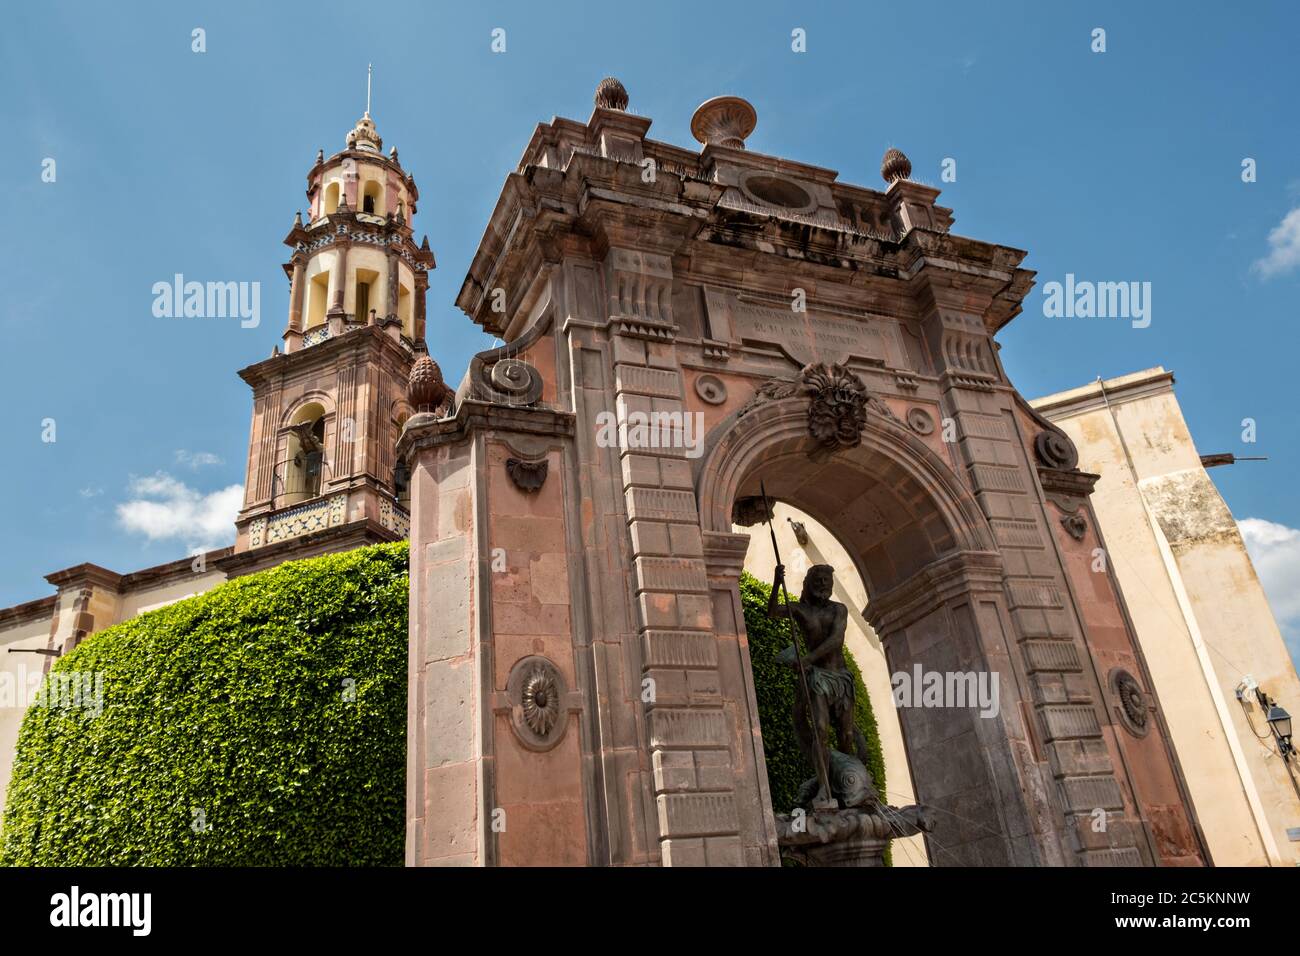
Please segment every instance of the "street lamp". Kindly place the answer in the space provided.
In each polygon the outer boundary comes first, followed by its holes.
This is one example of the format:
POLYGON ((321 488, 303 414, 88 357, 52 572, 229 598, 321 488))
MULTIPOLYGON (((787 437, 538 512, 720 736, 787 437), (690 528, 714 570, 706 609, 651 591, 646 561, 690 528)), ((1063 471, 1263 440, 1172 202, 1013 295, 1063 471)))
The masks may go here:
POLYGON ((1286 759, 1296 751, 1291 741, 1292 733, 1292 719, 1290 714, 1274 701, 1269 700, 1261 691, 1257 691, 1262 706, 1266 707, 1266 719, 1278 743, 1282 756, 1286 759))

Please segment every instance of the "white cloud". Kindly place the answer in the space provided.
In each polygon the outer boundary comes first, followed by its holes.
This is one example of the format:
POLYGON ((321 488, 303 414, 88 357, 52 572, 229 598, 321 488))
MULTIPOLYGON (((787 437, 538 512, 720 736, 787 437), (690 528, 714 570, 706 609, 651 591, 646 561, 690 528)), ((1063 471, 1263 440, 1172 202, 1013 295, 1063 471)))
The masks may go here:
POLYGON ((132 499, 117 505, 116 509, 119 522, 127 531, 145 535, 150 541, 171 539, 183 541, 189 551, 207 550, 230 543, 234 536, 233 522, 242 504, 243 488, 238 484, 205 494, 194 489, 165 472, 160 471, 152 475, 133 479, 130 484, 132 499))
POLYGON ((179 449, 174 452, 175 460, 178 464, 185 465, 195 470, 201 467, 222 464, 223 460, 215 454, 207 452, 193 452, 183 449, 179 449))
POLYGON ((89 499, 100 495, 103 493, 103 489, 95 486, 88 486, 79 490, 79 493, 81 497, 89 499))
POLYGON ((1252 264, 1252 271, 1266 279, 1300 268, 1300 206, 1286 214, 1281 223, 1270 232, 1268 237, 1269 251, 1267 255, 1252 264))
POLYGON ((1246 518, 1237 523, 1243 539, 1294 661, 1300 662, 1300 530, 1264 519, 1246 518))

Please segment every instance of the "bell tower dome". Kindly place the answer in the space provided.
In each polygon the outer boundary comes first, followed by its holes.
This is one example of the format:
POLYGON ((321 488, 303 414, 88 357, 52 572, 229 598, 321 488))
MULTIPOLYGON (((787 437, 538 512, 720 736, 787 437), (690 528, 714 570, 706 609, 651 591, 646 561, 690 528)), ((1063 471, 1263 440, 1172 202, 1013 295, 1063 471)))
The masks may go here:
POLYGON ((425 352, 425 298, 434 259, 426 237, 417 245, 412 226, 418 202, 418 189, 393 148, 387 153, 368 108, 346 136, 344 148, 327 158, 320 150, 307 176, 307 216, 298 211, 284 243, 293 251, 284 267, 289 283, 289 303, 282 350, 238 373, 253 389, 254 404, 243 509, 236 520, 238 535, 228 570, 240 573, 298 558, 406 536, 409 530, 404 472, 393 455, 397 436, 411 411, 406 399, 407 377, 416 358, 425 352))

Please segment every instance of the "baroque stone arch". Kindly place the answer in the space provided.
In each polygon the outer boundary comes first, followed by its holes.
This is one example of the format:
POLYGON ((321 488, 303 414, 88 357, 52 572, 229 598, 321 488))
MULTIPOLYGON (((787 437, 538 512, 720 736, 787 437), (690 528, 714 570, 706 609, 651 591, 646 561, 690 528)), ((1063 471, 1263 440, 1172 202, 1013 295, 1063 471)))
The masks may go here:
POLYGON ((327 420, 333 417, 335 410, 333 398, 328 392, 318 389, 313 389, 303 394, 297 401, 286 405, 278 425, 280 429, 286 428, 300 419, 300 414, 305 407, 312 405, 318 405, 321 409, 321 416, 327 420))
MULTIPOLYGON (((883 409, 868 413, 857 445, 828 451, 810 434, 808 399, 793 396, 738 410, 711 430, 695 470, 697 499, 711 585, 736 589, 741 565, 727 560, 724 546, 738 517, 732 506, 760 493, 760 481, 770 499, 791 504, 830 529, 851 557, 869 593, 866 615, 884 643, 891 673, 914 671, 997 675, 1006 699, 1018 698, 1016 671, 1000 647, 1011 625, 1003 596, 1003 559, 988 521, 949 464, 883 409)), ((939 864, 1022 863, 1034 861, 1036 851, 1015 835, 1027 822, 1027 813, 998 772, 998 763, 1011 758, 1008 742, 1025 736, 1018 708, 1000 703, 996 713, 981 715, 971 708, 917 709, 899 713, 917 800, 938 811, 927 842, 931 859, 939 864), (952 749, 982 754, 981 759, 954 759, 952 749)), ((752 674, 744 667, 745 697, 753 695, 752 674)))
POLYGON ((760 479, 771 499, 788 501, 834 530, 849 550, 871 594, 883 594, 900 586, 925 567, 953 554, 976 553, 995 555, 996 547, 987 520, 951 468, 933 451, 900 424, 880 414, 868 415, 859 446, 824 453, 809 433, 807 399, 789 398, 734 413, 714 428, 706 439, 706 450, 695 466, 701 522, 704 531, 730 532, 735 500, 760 494, 760 479))

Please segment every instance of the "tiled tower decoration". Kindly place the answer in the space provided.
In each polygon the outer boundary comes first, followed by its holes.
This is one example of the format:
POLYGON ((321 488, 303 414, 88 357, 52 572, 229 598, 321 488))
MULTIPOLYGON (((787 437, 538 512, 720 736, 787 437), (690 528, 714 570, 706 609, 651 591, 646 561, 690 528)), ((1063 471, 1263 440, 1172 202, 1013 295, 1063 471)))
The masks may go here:
POLYGON ((396 148, 383 153, 383 143, 368 110, 347 135, 345 148, 327 158, 321 150, 307 176, 308 220, 299 211, 284 242, 293 251, 284 268, 291 284, 283 350, 239 373, 255 392, 244 505, 237 519, 238 536, 230 570, 244 570, 370 542, 404 538, 409 530, 404 470, 393 454, 396 439, 411 410, 405 398, 408 377, 415 360, 425 352, 425 298, 434 259, 426 237, 417 245, 412 228, 419 194, 413 177, 400 165, 396 148))

